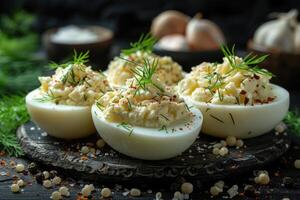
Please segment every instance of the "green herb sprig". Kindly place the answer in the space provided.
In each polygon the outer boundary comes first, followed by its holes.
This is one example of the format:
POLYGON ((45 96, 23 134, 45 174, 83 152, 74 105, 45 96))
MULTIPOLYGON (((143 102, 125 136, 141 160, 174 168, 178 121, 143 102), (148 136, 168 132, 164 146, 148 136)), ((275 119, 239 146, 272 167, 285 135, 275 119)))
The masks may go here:
MULTIPOLYGON (((260 68, 258 65, 263 62, 265 61, 268 56, 269 55, 258 56, 251 53, 250 53, 246 56, 243 58, 241 63, 237 63, 235 59, 235 46, 232 47, 231 50, 226 46, 222 44, 221 49, 224 55, 227 59, 230 65, 233 69, 232 70, 238 69, 248 71, 254 73, 263 75, 267 76, 272 77, 275 75, 265 69, 260 68)), ((230 70, 229 74, 231 72, 230 70)))
POLYGON ((133 127, 129 124, 125 122, 123 122, 119 124, 118 123, 117 127, 120 127, 124 129, 129 132, 129 135, 130 137, 133 132, 133 127))
POLYGON ((78 65, 87 64, 85 63, 89 62, 89 51, 83 52, 78 53, 74 48, 73 52, 73 56, 71 61, 68 61, 60 64, 53 62, 52 62, 49 64, 50 68, 55 69, 59 67, 64 68, 68 67, 70 65, 78 65))
POLYGON ((292 111, 289 111, 287 115, 284 120, 284 121, 292 131, 292 133, 296 134, 296 135, 300 136, 300 113, 299 109, 296 109, 292 111))
POLYGON ((1 98, 0 103, 0 150, 2 150, 6 152, 11 156, 15 156, 17 157, 23 155, 22 149, 21 148, 16 137, 16 131, 17 127, 26 122, 29 120, 29 116, 25 105, 24 97, 22 96, 6 96, 1 98))
POLYGON ((155 87, 162 93, 164 92, 164 89, 159 85, 155 83, 152 79, 152 78, 155 73, 156 72, 159 61, 158 57, 157 59, 156 57, 151 63, 148 58, 144 58, 144 63, 142 64, 137 63, 121 57, 121 59, 123 59, 128 62, 135 64, 137 67, 130 70, 134 73, 134 78, 137 82, 138 87, 135 94, 137 94, 141 89, 146 91, 148 90, 148 86, 151 85, 155 87))
POLYGON ((124 55, 129 55, 138 51, 151 52, 152 52, 154 46, 157 41, 150 33, 146 34, 147 35, 142 34, 137 42, 131 43, 130 44, 131 47, 127 49, 124 49, 120 52, 124 55))
POLYGON ((60 101, 58 100, 62 97, 58 96, 55 96, 52 90, 49 90, 48 92, 41 97, 36 99, 37 100, 41 102, 46 102, 50 101, 55 102, 60 101))

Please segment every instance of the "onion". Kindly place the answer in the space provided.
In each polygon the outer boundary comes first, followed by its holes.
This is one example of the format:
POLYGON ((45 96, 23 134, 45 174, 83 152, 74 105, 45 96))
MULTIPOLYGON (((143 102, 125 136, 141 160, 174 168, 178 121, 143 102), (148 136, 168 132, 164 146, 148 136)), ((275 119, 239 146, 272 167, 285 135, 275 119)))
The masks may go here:
POLYGON ((183 35, 175 34, 173 35, 168 35, 161 38, 157 44, 158 47, 162 49, 173 51, 188 51, 189 49, 189 47, 185 37, 183 35))
POLYGON ((153 21, 151 27, 151 32, 155 38, 161 38, 166 35, 176 34, 180 34, 184 35, 189 19, 189 17, 182 13, 178 11, 173 10, 170 10, 163 12, 156 17, 153 21))
POLYGON ((188 24, 186 30, 186 35, 187 41, 193 51, 194 50, 200 51, 203 50, 214 50, 218 49, 221 44, 225 43, 224 35, 223 34, 219 27, 213 22, 209 20, 203 19, 201 19, 201 14, 197 14, 188 24))

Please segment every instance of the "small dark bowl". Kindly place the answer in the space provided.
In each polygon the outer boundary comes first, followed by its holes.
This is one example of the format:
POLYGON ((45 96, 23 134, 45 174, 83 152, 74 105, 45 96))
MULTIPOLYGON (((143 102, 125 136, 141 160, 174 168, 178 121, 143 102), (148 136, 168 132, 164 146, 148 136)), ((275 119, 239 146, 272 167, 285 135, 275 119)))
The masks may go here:
POLYGON ((87 43, 76 44, 62 43, 57 43, 51 40, 51 36, 59 29, 57 28, 51 29, 47 31, 43 34, 42 41, 43 39, 43 45, 46 51, 48 59, 57 62, 61 61, 73 55, 73 51, 75 50, 78 52, 84 52, 89 51, 89 60, 90 64, 93 64, 93 69, 101 69, 105 70, 107 65, 109 61, 109 55, 111 44, 113 39, 113 35, 114 35, 112 31, 106 28, 98 26, 81 26, 81 28, 85 28, 90 30, 94 32, 99 35, 99 40, 95 42, 87 43))
POLYGON ((268 49, 258 45, 254 44, 252 40, 251 39, 248 43, 248 50, 258 55, 263 55, 267 54, 269 55, 265 62, 261 63, 260 66, 270 71, 277 76, 273 77, 271 81, 272 82, 287 88, 290 89, 299 89, 300 87, 300 54, 289 53, 281 52, 275 49, 268 49))
POLYGON ((188 72, 191 70, 191 67, 195 66, 203 62, 221 62, 223 57, 221 50, 203 51, 172 51, 163 49, 155 46, 153 52, 158 55, 163 56, 170 56, 174 60, 177 62, 182 65, 183 69, 184 70, 188 72))

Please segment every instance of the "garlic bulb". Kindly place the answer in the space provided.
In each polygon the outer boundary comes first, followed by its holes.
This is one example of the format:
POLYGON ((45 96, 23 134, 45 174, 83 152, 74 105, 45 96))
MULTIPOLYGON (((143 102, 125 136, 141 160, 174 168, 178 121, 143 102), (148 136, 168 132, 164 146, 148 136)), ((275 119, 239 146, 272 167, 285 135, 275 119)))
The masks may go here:
POLYGON ((189 49, 189 47, 186 39, 183 35, 175 34, 173 35, 168 35, 161 38, 157 44, 158 47, 162 49, 173 51, 188 51, 189 49))
POLYGON ((221 44, 225 43, 224 35, 223 34, 219 27, 213 22, 209 20, 203 19, 200 18, 202 17, 198 14, 188 23, 186 31, 186 36, 188 43, 192 50, 213 50, 218 49, 221 44))
POLYGON ((154 19, 151 26, 151 32, 156 38, 160 38, 167 35, 176 34, 180 34, 184 35, 186 27, 188 23, 189 19, 189 17, 182 13, 178 11, 172 10, 168 10, 164 12, 163 12, 156 17, 154 19))
POLYGON ((278 19, 267 22, 260 26, 256 31, 254 35, 254 44, 262 46, 269 49, 272 49, 285 52, 293 52, 295 48, 294 41, 294 28, 298 12, 297 10, 292 10, 285 14, 280 14, 278 15, 278 19))

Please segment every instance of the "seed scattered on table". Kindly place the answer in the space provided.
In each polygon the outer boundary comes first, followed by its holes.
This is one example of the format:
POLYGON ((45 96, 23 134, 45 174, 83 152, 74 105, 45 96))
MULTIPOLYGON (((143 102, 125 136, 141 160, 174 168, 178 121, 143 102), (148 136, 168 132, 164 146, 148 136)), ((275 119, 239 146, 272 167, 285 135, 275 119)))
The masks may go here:
POLYGON ((52 180, 53 184, 58 185, 61 183, 61 178, 57 176, 55 176, 52 180))
POLYGON ((226 138, 226 142, 228 146, 235 146, 237 141, 236 137, 234 136, 229 136, 226 138))
POLYGON ((224 185, 225 185, 224 181, 220 180, 221 181, 216 182, 214 185, 218 187, 223 190, 224 185))
POLYGON ((228 148, 226 147, 222 147, 219 152, 220 157, 221 156, 224 156, 228 154, 229 152, 228 148))
POLYGON ((258 176, 254 178, 255 183, 262 185, 266 185, 269 184, 270 180, 270 178, 267 171, 259 171, 258 174, 258 176))
POLYGON ((155 195, 155 200, 161 200, 162 198, 162 193, 161 192, 157 192, 155 195))
POLYGON ((96 143, 96 146, 100 149, 104 147, 105 145, 105 141, 102 139, 98 139, 96 143))
POLYGON ((193 184, 189 183, 190 182, 186 182, 181 185, 181 189, 182 193, 189 194, 191 194, 193 191, 193 184))
POLYGON ((25 168, 24 164, 20 163, 16 165, 15 170, 16 172, 20 173, 24 171, 25 169, 25 168))
POLYGON ((222 188, 221 190, 220 188, 216 186, 212 186, 210 189, 210 194, 213 196, 217 196, 222 192, 222 188))
POLYGON ((101 191, 101 195, 105 198, 107 198, 111 196, 112 194, 111 190, 108 188, 103 188, 101 191))
POLYGON ((300 159, 298 159, 294 161, 294 165, 296 169, 300 169, 300 159))
POLYGON ((84 154, 88 154, 89 152, 89 147, 87 146, 82 146, 81 149, 81 153, 84 154))
POLYGON ((86 185, 82 188, 81 193, 84 197, 88 197, 91 193, 91 189, 86 185))
POLYGON ((51 195, 50 199, 51 198, 53 200, 61 200, 62 198, 62 196, 60 192, 58 191, 54 191, 51 195))
POLYGON ((24 187, 25 186, 25 182, 21 179, 17 181, 17 185, 20 187, 24 187))
POLYGON ((171 200, 182 200, 183 198, 183 194, 181 192, 177 191, 174 193, 173 199, 171 200))
POLYGON ((137 197, 141 195, 141 191, 140 190, 136 188, 132 188, 130 191, 130 195, 134 197, 137 197))
POLYGON ((38 169, 36 163, 33 162, 29 164, 28 169, 29 172, 34 175, 38 172, 38 169))
POLYGON ((232 187, 227 190, 227 192, 230 198, 232 198, 238 195, 239 194, 238 191, 238 185, 233 185, 232 187))
POLYGON ((68 188, 64 186, 63 186, 59 188, 59 192, 60 192, 62 196, 66 196, 66 197, 70 196, 70 193, 68 188))
POLYGON ((49 179, 50 175, 51 174, 47 171, 44 171, 43 173, 44 179, 49 179))
POLYGON ((12 184, 10 187, 12 192, 14 193, 18 193, 20 190, 20 188, 18 184, 12 184))
POLYGON ((43 182, 43 186, 46 188, 51 188, 52 186, 52 182, 49 180, 44 180, 43 182))

